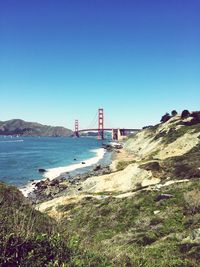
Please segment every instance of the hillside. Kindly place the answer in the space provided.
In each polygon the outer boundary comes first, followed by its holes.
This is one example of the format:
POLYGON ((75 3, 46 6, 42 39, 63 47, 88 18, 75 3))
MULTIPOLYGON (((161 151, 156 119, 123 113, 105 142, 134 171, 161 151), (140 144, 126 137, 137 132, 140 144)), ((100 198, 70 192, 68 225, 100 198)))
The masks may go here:
POLYGON ((198 267, 200 258, 200 189, 199 185, 200 171, 200 122, 192 122, 193 117, 182 118, 177 115, 165 122, 145 129, 134 136, 130 137, 122 151, 116 154, 116 159, 112 165, 113 173, 105 175, 91 177, 78 183, 72 190, 68 189, 61 196, 37 205, 37 209, 56 219, 65 229, 64 233, 77 236, 81 247, 89 251, 98 252, 111 261, 111 266, 127 266, 168 267, 172 266, 187 267, 191 266, 198 267))
POLYGON ((70 136, 73 132, 70 130, 66 128, 57 126, 58 127, 48 126, 33 122, 28 122, 18 119, 12 119, 14 120, 4 121, 0 121, 0 135, 13 135, 32 136, 70 136))
POLYGON ((57 224, 55 220, 46 215, 36 211, 24 197, 20 191, 14 187, 0 183, 0 267, 17 266, 30 266, 34 267, 43 266, 55 266, 53 267, 61 266, 65 267, 96 266, 98 262, 99 266, 108 266, 108 261, 104 259, 97 254, 88 253, 80 249, 77 240, 72 237, 67 237, 62 235, 63 229, 57 224))
POLYGON ((177 115, 164 122, 154 126, 146 128, 128 139, 123 149, 115 155, 115 159, 111 167, 112 173, 77 180, 70 185, 69 181, 51 183, 50 187, 61 187, 65 189, 51 200, 38 204, 33 208, 17 189, 0 184, 0 239, 0 266, 60 266, 131 267, 199 267, 200 257, 200 143, 200 123, 193 120, 194 116, 181 117, 177 115))

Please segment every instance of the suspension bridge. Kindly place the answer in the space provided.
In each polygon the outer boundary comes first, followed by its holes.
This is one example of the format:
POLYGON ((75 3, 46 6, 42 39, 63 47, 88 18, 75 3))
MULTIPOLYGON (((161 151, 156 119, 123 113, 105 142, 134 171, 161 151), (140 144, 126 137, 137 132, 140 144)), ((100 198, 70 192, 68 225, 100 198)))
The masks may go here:
POLYGON ((114 140, 118 140, 121 139, 125 136, 127 136, 133 133, 140 131, 140 129, 128 128, 120 128, 104 127, 104 110, 103 108, 99 108, 97 114, 97 127, 89 127, 85 129, 79 129, 79 122, 76 118, 75 123, 74 132, 74 136, 79 137, 80 137, 80 133, 85 132, 98 132, 98 138, 99 140, 103 140, 105 136, 105 132, 111 132, 113 141, 114 140))

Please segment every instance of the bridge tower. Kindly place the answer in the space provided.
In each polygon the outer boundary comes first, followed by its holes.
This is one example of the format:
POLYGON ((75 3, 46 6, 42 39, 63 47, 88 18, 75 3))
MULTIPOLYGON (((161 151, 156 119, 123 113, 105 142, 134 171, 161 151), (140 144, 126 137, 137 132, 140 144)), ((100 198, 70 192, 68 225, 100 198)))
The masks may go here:
POLYGON ((104 112, 103 108, 99 108, 98 111, 98 138, 99 140, 103 140, 104 138, 104 112))
POLYGON ((79 137, 79 124, 78 120, 75 120, 75 126, 74 135, 77 137, 79 137))

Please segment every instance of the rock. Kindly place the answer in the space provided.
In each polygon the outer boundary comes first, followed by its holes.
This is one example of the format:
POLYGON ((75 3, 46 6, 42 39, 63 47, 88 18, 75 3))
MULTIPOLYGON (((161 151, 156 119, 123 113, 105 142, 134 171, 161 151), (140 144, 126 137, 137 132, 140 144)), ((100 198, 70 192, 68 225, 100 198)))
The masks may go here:
POLYGON ((60 185, 59 183, 59 188, 62 190, 67 189, 69 186, 69 184, 65 183, 67 184, 62 183, 60 185))
POLYGON ((182 240, 181 242, 182 244, 195 243, 200 244, 200 228, 196 228, 198 229, 194 229, 190 235, 182 240))
POLYGON ((99 171, 101 169, 101 165, 99 164, 95 166, 93 170, 94 171, 99 171))
POLYGON ((114 150, 114 147, 110 146, 112 145, 106 144, 102 144, 102 147, 105 149, 110 152, 114 150))
POLYGON ((49 195, 50 197, 52 192, 50 188, 47 188, 44 193, 45 193, 45 195, 49 197, 49 195))
POLYGON ((82 164, 87 164, 84 162, 82 162, 82 164))
POLYGON ((74 158, 74 162, 75 161, 78 159, 74 158))
POLYGON ((50 179, 48 178, 43 182, 48 185, 50 181, 50 179))
POLYGON ((191 234, 190 237, 192 240, 199 239, 200 239, 200 228, 196 229, 194 229, 191 234))
POLYGON ((159 178, 154 178, 148 179, 150 178, 146 178, 141 182, 141 186, 144 187, 146 187, 157 184, 161 181, 160 180, 159 178))
POLYGON ((160 213, 160 210, 156 210, 152 212, 154 213, 155 216, 157 214, 160 213))
POLYGON ((43 180, 37 183, 36 182, 36 187, 39 189, 43 189, 47 187, 48 186, 50 181, 48 177, 46 180, 43 180))
POLYGON ((50 186, 54 186, 59 184, 59 181, 56 179, 52 180, 49 184, 50 186))
POLYGON ((46 170, 42 168, 39 168, 38 171, 42 173, 46 172, 46 170))
POLYGON ((122 149, 124 147, 120 144, 117 144, 113 146, 115 147, 113 148, 118 149, 122 149))
POLYGON ((169 194, 162 194, 158 195, 158 197, 156 199, 156 201, 164 200, 165 199, 169 199, 173 197, 173 195, 169 194))

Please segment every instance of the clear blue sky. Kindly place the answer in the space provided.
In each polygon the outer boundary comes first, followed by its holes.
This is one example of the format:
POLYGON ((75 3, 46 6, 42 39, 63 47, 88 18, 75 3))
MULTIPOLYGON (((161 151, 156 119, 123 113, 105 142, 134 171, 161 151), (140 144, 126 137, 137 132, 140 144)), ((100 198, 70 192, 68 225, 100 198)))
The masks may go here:
POLYGON ((159 122, 162 114, 173 109, 180 111, 186 108, 190 110, 200 110, 200 0, 194 0, 31 0, 0 0, 0 121, 15 118, 55 125, 61 125, 72 128, 74 123, 74 119, 78 118, 82 127, 88 127, 99 106, 104 108, 107 126, 138 127, 159 122))

